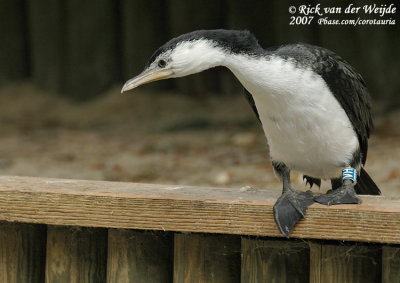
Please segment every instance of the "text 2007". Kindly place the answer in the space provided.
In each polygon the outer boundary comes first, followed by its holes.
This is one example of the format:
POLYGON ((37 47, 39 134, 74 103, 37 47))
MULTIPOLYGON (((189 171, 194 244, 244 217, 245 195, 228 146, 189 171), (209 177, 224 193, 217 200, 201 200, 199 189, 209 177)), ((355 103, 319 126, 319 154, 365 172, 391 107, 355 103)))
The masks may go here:
POLYGON ((313 19, 315 17, 311 16, 291 16, 290 19, 290 25, 309 25, 313 19))

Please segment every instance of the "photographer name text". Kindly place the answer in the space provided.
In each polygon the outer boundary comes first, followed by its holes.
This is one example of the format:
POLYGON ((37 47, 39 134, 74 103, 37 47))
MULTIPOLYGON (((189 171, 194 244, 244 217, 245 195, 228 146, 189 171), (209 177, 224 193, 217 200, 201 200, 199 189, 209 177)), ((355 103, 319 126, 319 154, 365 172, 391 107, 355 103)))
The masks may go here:
POLYGON ((289 12, 291 15, 289 25, 307 25, 315 21, 320 25, 395 25, 396 21, 392 18, 397 12, 397 8, 394 3, 389 5, 383 4, 379 5, 375 4, 363 5, 359 6, 352 4, 350 4, 344 7, 324 7, 320 4, 310 5, 289 6, 289 12), (349 18, 343 19, 334 18, 339 15, 344 15, 349 18))

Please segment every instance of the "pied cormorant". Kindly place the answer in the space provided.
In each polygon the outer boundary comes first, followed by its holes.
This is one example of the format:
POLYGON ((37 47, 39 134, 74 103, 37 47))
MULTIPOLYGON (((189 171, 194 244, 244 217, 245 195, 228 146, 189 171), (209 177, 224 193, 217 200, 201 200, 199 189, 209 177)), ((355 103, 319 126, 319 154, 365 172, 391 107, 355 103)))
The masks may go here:
POLYGON ((308 206, 315 202, 326 204, 361 203, 357 194, 380 194, 379 189, 363 168, 366 160, 370 130, 373 126, 370 111, 369 94, 363 79, 347 62, 333 52, 321 47, 299 43, 264 49, 259 45, 256 38, 249 31, 219 30, 198 30, 172 39, 159 48, 151 57, 143 72, 125 83, 121 92, 129 90, 146 83, 164 79, 181 77, 196 73, 218 66, 224 66, 232 72, 244 87, 247 98, 262 126, 267 139, 274 171, 283 180, 283 192, 274 206, 274 216, 279 230, 287 237, 295 225, 304 215, 308 206), (294 190, 290 183, 290 170, 301 171, 311 187, 315 184, 320 185, 322 179, 331 179, 332 189, 327 194, 313 195, 310 190, 304 192, 294 190))

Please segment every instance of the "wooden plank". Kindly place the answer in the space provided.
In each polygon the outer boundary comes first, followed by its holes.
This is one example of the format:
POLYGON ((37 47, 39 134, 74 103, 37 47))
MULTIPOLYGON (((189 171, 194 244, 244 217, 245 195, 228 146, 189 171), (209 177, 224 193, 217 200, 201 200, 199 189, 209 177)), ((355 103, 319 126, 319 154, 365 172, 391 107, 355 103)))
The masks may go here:
POLYGON ((158 282, 163 283, 172 282, 173 243, 173 237, 172 233, 149 231, 143 231, 120 229, 110 229, 108 233, 108 249, 107 280, 108 283, 130 282, 143 283, 154 283, 158 282))
MULTIPOLYGON (((279 193, 266 190, 255 190, 247 191, 236 188, 223 188, 193 187, 96 181, 69 180, 41 178, 0 176, 0 220, 63 225, 136 229, 199 232, 281 237, 273 218, 272 210, 279 193)), ((369 242, 400 243, 400 200, 376 196, 361 196, 363 203, 359 205, 336 205, 328 206, 317 204, 310 206, 304 219, 300 221, 291 234, 293 238, 332 239, 369 242)))
POLYGON ((89 99, 103 91, 116 81, 118 75, 117 68, 117 59, 115 27, 116 23, 114 4, 112 0, 104 0, 96 1, 96 6, 92 3, 75 0, 68 1, 52 0, 40 0, 36 1, 28 1, 29 11, 33 72, 34 81, 42 87, 65 94, 73 98, 81 100, 89 99))
POLYGON ((64 226, 49 226, 48 229, 46 259, 46 283, 65 283, 69 282, 82 283, 97 283, 106 282, 107 238, 107 229, 91 228, 63 227, 64 226))
MULTIPOLYGON (((366 83, 372 98, 376 101, 378 100, 386 102, 387 109, 394 109, 400 106, 400 96, 398 95, 400 87, 400 70, 398 64, 400 60, 400 55, 397 51, 400 46, 400 29, 397 18, 395 25, 359 25, 355 30, 356 43, 354 47, 357 51, 357 65, 354 65, 363 77, 366 83)), ((361 0, 357 0, 352 3, 356 6, 361 6, 365 5, 365 1, 361 0)), ((389 2, 380 2, 389 6, 389 2)), ((353 58, 346 59, 351 63, 353 58)), ((344 41, 347 46, 346 37, 344 41)), ((397 7, 397 14, 399 8, 397 7)), ((390 17, 385 18, 389 19, 390 17)))
POLYGON ((400 283, 400 247, 383 246, 382 249, 382 283, 400 283))
POLYGON ((166 0, 156 1, 139 1, 121 0, 122 50, 122 71, 123 79, 127 80, 140 73, 144 68, 147 62, 155 50, 170 39, 167 32, 166 17, 165 8, 166 10, 166 0), (138 28, 139 26, 144 28, 138 28))
POLYGON ((0 282, 15 283, 35 283, 44 282, 45 259, 46 237, 46 227, 43 225, 37 225, 21 223, 14 223, 0 222, 0 282))
POLYGON ((321 265, 322 245, 319 243, 314 243, 310 242, 309 244, 310 248, 310 279, 309 283, 321 283, 321 265))
POLYGON ((174 283, 214 283, 222 283, 226 282, 229 283, 240 282, 240 236, 224 235, 186 234, 175 233, 174 260, 174 283))
POLYGON ((242 237, 242 256, 241 283, 260 282, 273 282, 277 283, 290 282, 296 283, 305 282, 309 282, 309 251, 307 243, 296 241, 285 241, 269 239, 257 239, 242 237))
POLYGON ((109 87, 116 81, 118 72, 113 70, 117 69, 116 31, 117 15, 114 6, 115 4, 113 0, 97 0, 95 5, 91 2, 75 0, 64 1, 66 10, 62 11, 66 14, 65 23, 66 32, 64 39, 66 43, 64 56, 65 60, 64 64, 65 72, 63 80, 65 85, 64 92, 70 97, 80 100, 86 100, 100 94, 109 87))
POLYGON ((10 81, 22 79, 28 74, 28 64, 27 39, 28 35, 26 31, 26 15, 25 2, 21 0, 16 0, 12 1, 0 1, 0 20, 1 18, 0 31, 1 36, 0 45, 0 86, 10 81))
POLYGON ((32 67, 32 75, 34 82, 41 87, 55 91, 63 91, 63 82, 65 59, 63 56, 66 47, 65 40, 65 32, 64 1, 60 0, 39 0, 35 1, 26 1, 28 8, 29 34, 29 47, 31 55, 32 67))
MULTIPOLYGON (((322 244, 321 249, 319 262, 320 266, 320 275, 319 279, 314 277, 312 282, 329 283, 355 283, 359 282, 368 283, 380 282, 381 274, 381 251, 379 246, 367 246, 358 244, 346 245, 330 245, 322 244)), ((318 263, 318 258, 314 257, 311 265, 316 267, 318 263)))
MULTIPOLYGON (((122 51, 121 55, 122 77, 125 81, 139 74, 145 67, 152 54, 162 45, 170 39, 168 31, 166 8, 166 0, 152 1, 141 1, 121 0, 121 47, 122 51), (138 28, 139 26, 145 28, 138 28)), ((170 89, 173 84, 173 80, 163 80, 150 84, 143 85, 143 88, 151 90, 161 90, 170 89)))

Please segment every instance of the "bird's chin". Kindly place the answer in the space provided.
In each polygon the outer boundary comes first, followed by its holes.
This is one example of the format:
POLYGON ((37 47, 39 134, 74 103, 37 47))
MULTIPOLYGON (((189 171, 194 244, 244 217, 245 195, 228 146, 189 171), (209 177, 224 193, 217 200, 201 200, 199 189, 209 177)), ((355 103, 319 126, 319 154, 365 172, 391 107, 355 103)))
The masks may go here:
POLYGON ((141 85, 160 80, 167 79, 173 77, 174 72, 170 69, 163 69, 159 70, 155 70, 155 71, 151 70, 149 71, 147 70, 143 72, 137 76, 127 81, 124 85, 121 90, 121 94, 122 93, 135 88, 141 85))

